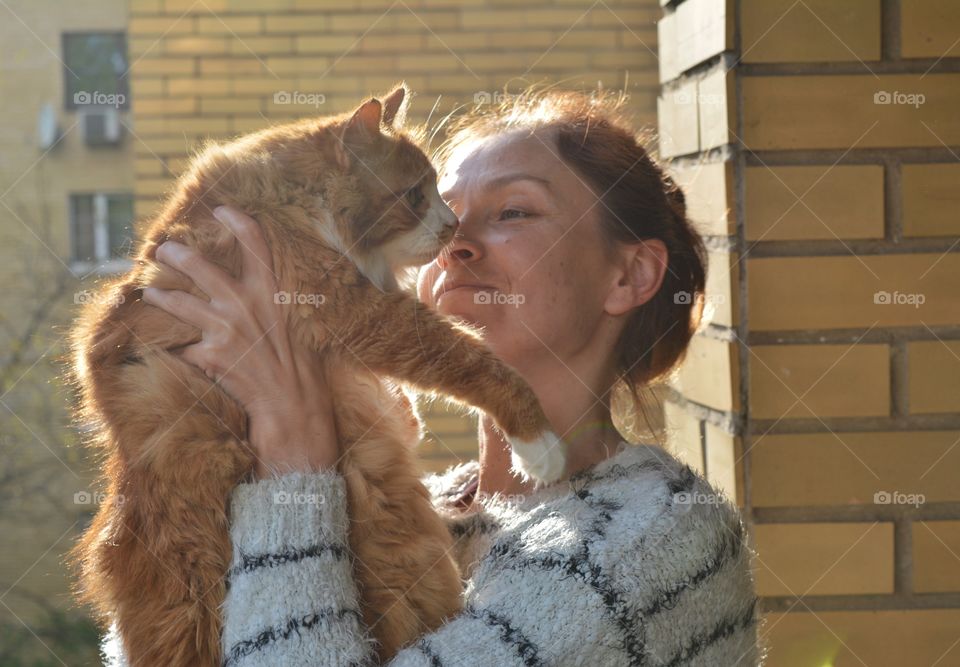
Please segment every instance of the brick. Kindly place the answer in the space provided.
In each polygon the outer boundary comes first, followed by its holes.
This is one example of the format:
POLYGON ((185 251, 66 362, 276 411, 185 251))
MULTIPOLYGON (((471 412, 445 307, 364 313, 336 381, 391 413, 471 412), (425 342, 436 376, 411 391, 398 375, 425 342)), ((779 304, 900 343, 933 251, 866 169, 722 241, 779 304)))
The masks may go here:
POLYGON ((460 60, 453 53, 446 53, 442 54, 426 54, 404 55, 394 56, 395 66, 398 71, 455 71, 460 70, 463 66, 460 60))
POLYGON ((349 53, 356 48, 358 42, 357 38, 353 36, 337 35, 306 35, 306 36, 295 36, 295 45, 297 53, 315 53, 330 54, 338 57, 349 53))
POLYGON ((402 34, 378 35, 369 35, 360 39, 357 49, 361 52, 373 53, 394 52, 400 53, 409 52, 418 53, 424 49, 424 36, 419 34, 402 34))
POLYGON ((696 82, 689 81, 670 91, 664 91, 657 99, 657 114, 659 125, 660 154, 664 157, 671 157, 695 153, 699 151, 699 132, 696 82))
POLYGON ((960 281, 960 253, 865 255, 857 257, 808 257, 760 258, 747 260, 748 302, 751 330, 786 329, 801 330, 881 326, 918 326, 957 323, 957 314, 960 310, 960 293, 955 287, 960 281), (917 306, 921 298, 913 295, 922 295, 923 303, 917 306))
POLYGON ((821 523, 759 524, 754 526, 753 535, 758 556, 755 563, 756 591, 759 596, 805 595, 883 594, 893 592, 893 524, 884 523, 821 523))
POLYGON ((729 129, 731 122, 735 122, 735 111, 733 87, 733 75, 723 71, 716 71, 699 80, 697 87, 697 96, 699 131, 700 150, 704 151, 730 143, 734 140, 729 129))
POLYGON ((960 5, 953 0, 925 0, 921 2, 902 2, 901 13, 901 55, 906 58, 927 57, 935 59, 960 56, 960 45, 957 27, 960 23, 960 5))
POLYGON ((264 16, 266 33, 287 33, 297 35, 312 32, 321 32, 329 29, 329 20, 327 16, 318 14, 308 15, 301 15, 270 15, 264 16))
POLYGON ((734 326, 737 321, 738 306, 737 291, 734 286, 738 284, 739 276, 739 266, 738 257, 733 254, 717 250, 708 252, 708 261, 706 287, 702 317, 702 321, 722 326, 734 326))
POLYGON ((712 236, 726 236, 733 233, 735 222, 731 213, 733 198, 733 166, 731 162, 699 162, 693 165, 674 163, 669 166, 669 173, 684 191, 688 217, 693 220, 701 234, 712 236))
POLYGON ((743 0, 741 7, 742 62, 800 62, 871 61, 880 59, 881 11, 879 0, 850 0, 840 3, 829 0, 805 0, 799 3, 794 0, 743 0))
POLYGON ((960 164, 950 163, 946 164, 903 164, 902 169, 903 226, 905 236, 960 236, 960 190, 957 186, 960 181, 960 164))
POLYGON ((166 83, 166 90, 169 95, 174 96, 187 96, 224 95, 232 90, 232 80, 223 78, 171 78, 166 83))
POLYGON ((155 158, 152 157, 148 158, 138 158, 134 160, 134 172, 137 178, 146 177, 151 177, 164 176, 166 173, 166 168, 164 162, 155 158))
POLYGON ((793 418, 885 416, 890 412, 889 351, 885 345, 768 345, 752 346, 749 358, 751 416, 758 419, 786 419, 793 418))
POLYGON ((266 59, 266 68, 278 76, 317 75, 332 67, 333 59, 329 57, 317 56, 304 57, 300 56, 287 56, 281 57, 271 56, 266 59))
POLYGON ((765 76, 745 77, 741 83, 743 110, 743 141, 751 150, 852 148, 939 147, 960 144, 960 116, 954 112, 960 104, 960 74, 865 75, 800 76, 774 77, 765 76))
POLYGON ((228 41, 222 37, 197 37, 165 38, 162 42, 164 53, 168 55, 225 55, 228 51, 228 41))
POLYGON ((291 92, 296 90, 296 81, 292 78, 250 78, 238 78, 233 83, 233 93, 237 96, 249 95, 254 96, 261 96, 266 95, 271 96, 278 92, 283 91, 291 92))
POLYGON ((926 502, 960 501, 960 489, 956 482, 956 471, 960 469, 960 446, 954 447, 960 437, 960 433, 952 431, 914 431, 910 432, 841 432, 798 434, 757 435, 749 443, 751 501, 756 507, 874 505, 876 493, 924 494, 926 502))
POLYGON ((657 24, 658 64, 660 82, 666 82, 675 79, 681 72, 677 41, 677 33, 678 21, 676 12, 665 15, 657 24))
POLYGON ((746 171, 745 194, 745 232, 748 240, 790 240, 884 238, 884 180, 883 167, 877 165, 825 166, 802 166, 748 167, 746 171))
POLYGON ((197 17, 197 31, 202 34, 236 35, 253 34, 258 34, 262 31, 263 23, 260 16, 245 16, 218 15, 214 16, 203 16, 197 17))
POLYGON ((162 95, 164 91, 164 85, 162 80, 158 79, 146 79, 136 78, 131 81, 131 95, 134 102, 140 98, 154 97, 162 95))
POLYGON ((259 118, 259 113, 263 104, 260 99, 254 98, 241 98, 237 97, 225 98, 208 98, 200 98, 200 113, 204 115, 245 114, 257 114, 259 118))
POLYGON ((917 592, 937 592, 960 591, 960 535, 960 521, 929 521, 912 523, 913 555, 913 590, 917 592))
POLYGON ((706 455, 706 464, 707 478, 715 489, 737 504, 743 505, 743 492, 742 469, 739 463, 740 455, 739 438, 712 423, 706 422, 704 426, 704 435, 706 455))
POLYGON ((688 0, 678 6, 675 13, 677 23, 673 30, 676 43, 674 54, 676 60, 674 66, 676 73, 683 72, 710 58, 731 48, 733 44, 733 3, 729 0, 688 0))
POLYGON ((679 459, 702 474, 705 470, 705 464, 701 431, 701 422, 693 414, 677 404, 666 400, 663 405, 667 442, 667 449, 679 459))
POLYGON ((244 55, 255 55, 260 56, 265 55, 294 53, 294 38, 284 36, 256 37, 241 36, 229 39, 229 49, 231 54, 244 55))
POLYGON ((195 98, 173 98, 169 97, 160 99, 140 99, 132 101, 136 112, 138 121, 143 118, 148 116, 169 115, 178 115, 191 114, 195 112, 197 108, 197 102, 195 98))
POLYGON ((738 353, 736 344, 697 335, 692 339, 685 358, 671 382, 672 386, 688 399, 700 404, 719 410, 729 411, 738 409, 739 399, 737 387, 738 373, 737 363, 738 353))
POLYGON ((235 75, 264 74, 268 73, 262 61, 249 53, 247 57, 211 58, 203 58, 199 60, 200 75, 205 76, 211 75, 235 75))
POLYGON ((949 413, 954 414, 960 412, 960 341, 935 341, 912 342, 908 344, 909 388, 909 407, 911 414, 934 413, 949 413))
POLYGON ((182 74, 193 74, 195 70, 195 64, 193 58, 165 58, 151 57, 149 58, 142 58, 131 63, 131 76, 135 79, 142 76, 153 75, 159 75, 168 76, 182 74))
POLYGON ((772 613, 766 615, 767 634, 764 643, 771 647, 767 662, 772 667, 805 667, 811 665, 830 665, 840 667, 851 665, 935 665, 939 666, 955 663, 958 657, 957 630, 960 625, 960 609, 916 609, 903 611, 831 611, 772 613))
POLYGON ((192 33, 194 29, 194 17, 170 16, 134 16, 129 19, 127 26, 127 33, 132 36, 151 36, 158 37, 162 35, 173 36, 192 33))

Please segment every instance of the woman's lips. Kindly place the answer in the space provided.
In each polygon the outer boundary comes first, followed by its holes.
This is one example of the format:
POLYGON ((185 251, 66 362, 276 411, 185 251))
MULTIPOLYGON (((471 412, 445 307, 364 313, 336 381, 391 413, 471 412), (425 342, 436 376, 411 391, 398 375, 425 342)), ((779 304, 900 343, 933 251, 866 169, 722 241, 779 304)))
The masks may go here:
POLYGON ((483 285, 463 284, 461 285, 455 285, 449 288, 441 288, 437 297, 436 298, 437 301, 446 294, 460 290, 468 289, 473 290, 488 290, 493 289, 488 286, 483 285))

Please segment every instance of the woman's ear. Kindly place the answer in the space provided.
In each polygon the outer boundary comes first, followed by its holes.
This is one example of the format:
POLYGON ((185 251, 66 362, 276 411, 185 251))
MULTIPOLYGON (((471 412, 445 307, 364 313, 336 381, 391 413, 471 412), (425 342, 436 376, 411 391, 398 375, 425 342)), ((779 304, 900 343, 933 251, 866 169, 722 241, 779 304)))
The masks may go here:
POLYGON ((665 245, 660 239, 647 239, 636 243, 621 244, 617 251, 619 265, 604 306, 607 313, 614 316, 622 315, 650 301, 661 287, 665 273, 668 269, 668 253, 665 245))

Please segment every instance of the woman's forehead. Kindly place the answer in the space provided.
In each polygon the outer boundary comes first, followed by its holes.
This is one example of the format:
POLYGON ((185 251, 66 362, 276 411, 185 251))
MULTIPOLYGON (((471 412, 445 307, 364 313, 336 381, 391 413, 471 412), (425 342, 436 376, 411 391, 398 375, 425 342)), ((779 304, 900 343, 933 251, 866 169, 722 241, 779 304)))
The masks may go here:
POLYGON ((487 137, 464 144, 451 154, 442 168, 439 188, 445 197, 458 195, 467 189, 479 188, 484 189, 501 184, 512 176, 523 176, 528 180, 539 181, 548 186, 561 177, 566 169, 550 137, 523 131, 487 137))

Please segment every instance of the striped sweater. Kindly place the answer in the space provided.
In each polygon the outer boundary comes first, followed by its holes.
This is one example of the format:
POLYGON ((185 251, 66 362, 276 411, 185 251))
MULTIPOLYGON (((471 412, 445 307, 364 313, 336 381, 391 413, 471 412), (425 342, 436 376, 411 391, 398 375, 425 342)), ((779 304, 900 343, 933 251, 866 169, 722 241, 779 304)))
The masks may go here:
MULTIPOLYGON (((522 497, 484 497, 470 515, 456 509, 456 499, 479 473, 476 460, 423 479, 456 541, 455 554, 465 580, 463 612, 405 648, 388 664, 399 667, 552 665, 753 666, 763 662, 757 639, 756 602, 744 529, 738 511, 697 474, 657 446, 631 446, 564 481, 522 497)), ((373 643, 361 619, 347 544, 348 523, 344 479, 335 472, 293 473, 237 486, 231 499, 233 555, 224 607, 223 660, 228 667, 373 665, 373 643)), ((106 665, 126 665, 115 626, 101 643, 106 665)))

